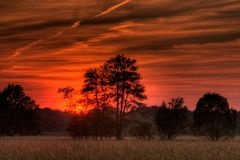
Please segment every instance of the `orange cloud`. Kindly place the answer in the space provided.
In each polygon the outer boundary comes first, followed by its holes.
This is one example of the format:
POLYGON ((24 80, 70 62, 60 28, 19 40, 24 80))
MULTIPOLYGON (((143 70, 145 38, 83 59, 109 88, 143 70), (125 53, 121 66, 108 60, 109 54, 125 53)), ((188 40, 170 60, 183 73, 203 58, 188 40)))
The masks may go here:
POLYGON ((28 93, 43 107, 48 106, 55 108, 59 108, 64 105, 62 98, 56 92, 58 88, 70 85, 76 88, 80 88, 83 74, 87 68, 101 65, 109 57, 122 53, 137 59, 146 89, 148 97, 147 104, 152 105, 160 104, 162 100, 175 96, 182 96, 186 98, 187 105, 193 110, 198 99, 204 92, 211 91, 219 92, 228 98, 231 106, 238 108, 240 103, 239 91, 240 71, 240 30, 239 11, 240 5, 238 1, 230 0, 209 1, 204 3, 200 0, 186 0, 183 4, 176 0, 156 0, 146 1, 142 0, 128 1, 108 1, 80 0, 46 1, 37 3, 33 0, 23 0, 14 2, 19 3, 26 8, 20 8, 6 1, 0 7, 1 18, 0 23, 0 84, 1 88, 8 83, 18 83, 23 85, 28 93), (5 57, 11 57, 8 61, 5 57))

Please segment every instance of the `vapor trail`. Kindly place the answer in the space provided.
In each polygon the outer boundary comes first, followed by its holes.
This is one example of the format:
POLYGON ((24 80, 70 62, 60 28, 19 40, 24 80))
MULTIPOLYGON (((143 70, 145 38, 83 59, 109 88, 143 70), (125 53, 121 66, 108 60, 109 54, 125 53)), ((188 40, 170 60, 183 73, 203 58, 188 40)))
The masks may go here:
MULTIPOLYGON (((24 51, 29 49, 47 40, 55 38, 60 36, 64 34, 65 31, 73 29, 79 27, 81 23, 81 20, 79 20, 75 22, 70 26, 64 29, 59 31, 55 34, 48 37, 44 39, 39 39, 28 44, 18 49, 13 53, 15 54, 13 54, 6 59, 12 59, 16 57, 21 55, 24 51)), ((109 8, 106 10, 95 16, 95 18, 97 18, 112 12, 124 5, 130 2, 132 0, 126 0, 122 2, 109 8)))
POLYGON ((104 11, 101 13, 95 16, 96 18, 107 14, 112 12, 113 11, 126 4, 130 2, 132 0, 126 0, 116 5, 111 7, 105 11, 104 11))
POLYGON ((80 20, 75 22, 72 25, 60 31, 53 35, 48 37, 44 40, 45 39, 39 39, 28 44, 18 49, 13 53, 15 54, 13 54, 6 59, 12 59, 22 54, 23 51, 24 53, 24 51, 29 49, 45 41, 50 39, 57 38, 57 37, 62 35, 62 33, 63 35, 65 31, 70 30, 76 28, 80 26, 81 21, 80 20))
POLYGON ((73 29, 79 27, 81 23, 81 21, 77 21, 70 26, 58 32, 54 35, 51 36, 47 38, 47 40, 55 38, 64 34, 65 31, 73 29))
POLYGON ((22 54, 22 52, 31 48, 39 44, 43 41, 43 39, 39 39, 39 40, 34 41, 18 49, 13 53, 15 54, 13 54, 6 59, 11 59, 16 57, 22 54))

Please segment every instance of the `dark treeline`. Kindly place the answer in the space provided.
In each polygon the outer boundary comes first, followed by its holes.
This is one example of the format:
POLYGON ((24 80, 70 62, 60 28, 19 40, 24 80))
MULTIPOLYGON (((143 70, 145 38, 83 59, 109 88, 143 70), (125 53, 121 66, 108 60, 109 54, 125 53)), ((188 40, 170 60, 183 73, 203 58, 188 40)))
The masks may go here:
POLYGON ((45 134, 52 133, 50 134, 62 133, 66 132, 66 126, 68 125, 71 118, 71 114, 64 112, 48 109, 50 108, 41 109, 30 97, 26 95, 23 88, 19 85, 10 84, 4 88, 3 91, 0 91, 0 135, 12 136, 17 135, 36 135, 45 134))
POLYGON ((114 111, 108 108, 101 110, 100 111, 95 109, 90 110, 87 114, 83 115, 74 115, 67 128, 67 132, 68 131, 70 136, 74 139, 86 139, 91 138, 96 140, 105 138, 106 139, 111 139, 114 135, 115 137, 115 122, 113 117, 114 115, 114 111))
MULTIPOLYGON (((240 113, 230 108, 226 99, 220 95, 215 93, 207 93, 202 97, 200 98, 194 111, 189 111, 184 104, 184 99, 179 97, 171 99, 168 103, 164 102, 159 106, 154 106, 148 107, 144 106, 133 109, 126 113, 125 124, 123 128, 123 136, 133 136, 140 139, 150 140, 159 136, 162 139, 173 139, 180 135, 192 135, 205 137, 210 140, 229 139, 240 134, 238 116, 240 113)), ((34 102, 30 97, 26 96, 22 87, 18 85, 9 85, 0 93, 0 99, 1 103, 0 107, 1 115, 0 119, 1 135, 13 136, 16 135, 64 135, 68 134, 75 139, 85 139, 89 138, 98 139, 109 139, 115 136, 115 117, 116 109, 107 107, 100 110, 93 109, 88 111, 88 113, 83 115, 75 115, 69 112, 66 112, 55 110, 48 108, 40 109, 34 102), (3 104, 8 107, 3 107, 3 104)))
POLYGON ((68 110, 65 112, 53 110, 49 108, 41 109, 30 97, 26 95, 23 88, 19 85, 10 84, 0 91, 0 135, 10 136, 19 135, 65 134, 67 133, 74 139, 110 139, 114 137, 118 140, 122 139, 126 136, 132 136, 141 139, 150 140, 157 137, 161 139, 170 140, 175 138, 180 135, 192 135, 202 137, 211 140, 231 139, 237 134, 239 134, 239 112, 231 108, 226 98, 219 94, 215 93, 205 93, 199 100, 194 110, 191 112, 185 104, 184 98, 178 97, 170 99, 169 102, 163 102, 158 106, 147 107, 143 102, 147 97, 144 95, 145 89, 141 81, 141 76, 138 72, 138 67, 135 60, 123 55, 119 55, 109 59, 101 67, 88 69, 84 75, 84 82, 82 87, 79 91, 71 87, 60 88, 58 92, 63 94, 64 99, 67 101, 67 106, 68 110))
POLYGON ((19 85, 8 85, 4 90, 0 92, 0 134, 12 136, 17 134, 20 135, 35 135, 40 133, 39 124, 40 126, 40 117, 38 114, 39 107, 32 98, 26 95, 25 96, 24 89, 19 85))
POLYGON ((41 134, 52 135, 62 135, 66 134, 67 130, 66 130, 68 125, 69 125, 71 118, 72 120, 72 116, 70 113, 61 111, 59 110, 53 110, 49 108, 43 108, 45 109, 40 109, 39 108, 38 113, 41 119, 40 124, 40 126, 41 134))

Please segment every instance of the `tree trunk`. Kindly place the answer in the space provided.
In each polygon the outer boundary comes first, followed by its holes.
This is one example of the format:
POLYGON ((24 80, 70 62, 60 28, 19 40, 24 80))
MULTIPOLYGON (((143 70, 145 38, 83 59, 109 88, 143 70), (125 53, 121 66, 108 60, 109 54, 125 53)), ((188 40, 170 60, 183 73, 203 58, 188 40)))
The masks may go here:
POLYGON ((116 140, 119 140, 119 134, 120 136, 119 131, 119 90, 118 79, 116 79, 117 82, 116 87, 116 92, 117 100, 116 98, 117 103, 116 114, 116 140))
POLYGON ((96 121, 95 120, 96 124, 96 141, 98 139, 99 133, 99 125, 100 117, 99 119, 100 115, 99 117, 100 111, 100 106, 98 97, 98 93, 97 86, 96 87, 96 96, 95 94, 96 98, 97 106, 96 121))
POLYGON ((125 98, 124 94, 125 96, 125 82, 124 80, 122 84, 121 103, 120 113, 119 120, 119 139, 123 139, 123 132, 122 134, 123 130, 123 123, 124 119, 125 109, 124 103, 125 101, 124 96, 125 98))

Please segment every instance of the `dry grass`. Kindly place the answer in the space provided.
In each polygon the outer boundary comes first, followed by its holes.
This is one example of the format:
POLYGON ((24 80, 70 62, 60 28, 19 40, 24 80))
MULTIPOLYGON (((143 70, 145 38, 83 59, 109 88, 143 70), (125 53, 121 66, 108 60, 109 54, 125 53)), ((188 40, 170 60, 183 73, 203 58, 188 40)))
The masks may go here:
POLYGON ((173 141, 157 141, 157 140, 149 142, 148 141, 128 140, 118 142, 114 140, 110 141, 96 141, 90 140, 78 141, 74 141, 66 137, 18 137, 14 138, 0 138, 0 160, 71 160, 240 160, 240 141, 236 140, 228 142, 229 141, 221 142, 211 142, 189 138, 183 138, 173 141))

